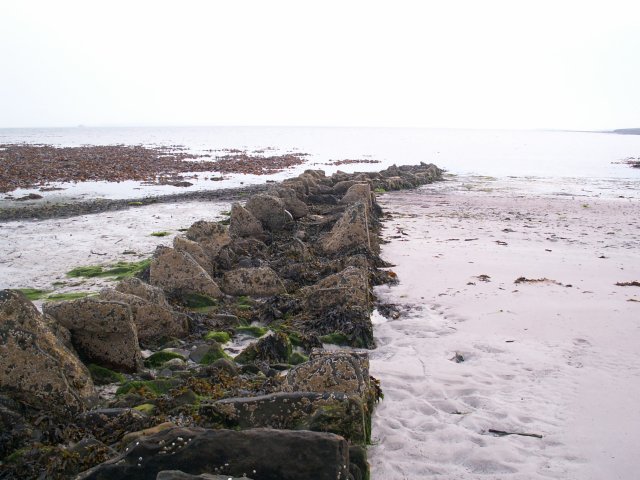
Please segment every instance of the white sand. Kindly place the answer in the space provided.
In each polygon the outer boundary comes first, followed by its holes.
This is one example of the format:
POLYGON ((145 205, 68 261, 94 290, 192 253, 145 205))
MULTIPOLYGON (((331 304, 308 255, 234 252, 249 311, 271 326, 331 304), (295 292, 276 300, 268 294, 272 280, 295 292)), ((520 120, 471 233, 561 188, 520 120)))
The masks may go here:
POLYGON ((19 221, 0 223, 0 288, 33 288, 52 290, 54 282, 66 282, 66 286, 55 288, 56 293, 76 291, 96 291, 111 281, 101 278, 88 279, 67 277, 66 272, 77 267, 89 265, 109 265, 119 261, 137 261, 149 257, 158 245, 171 245, 174 236, 197 220, 219 220, 223 218, 221 212, 231 209, 229 203, 207 202, 185 202, 181 203, 166 203, 130 208, 126 210, 79 216, 65 219, 54 219, 39 221, 19 221), (150 233, 168 231, 169 236, 155 237, 150 233))
POLYGON ((386 223, 385 236, 393 241, 383 247, 383 257, 397 266, 392 268, 399 276, 401 285, 376 289, 382 301, 406 305, 401 317, 392 321, 375 314, 378 349, 372 352, 372 374, 381 379, 385 398, 375 412, 373 434, 376 444, 370 452, 374 479, 457 478, 525 479, 548 478, 577 479, 638 479, 640 435, 640 302, 640 287, 617 287, 615 282, 640 280, 640 202, 636 199, 618 198, 615 191, 607 198, 528 194, 525 183, 464 178, 419 190, 382 195, 380 202, 394 217, 386 223), (488 429, 539 434, 542 438, 512 435, 499 437, 488 434, 488 429), (521 276, 554 280, 537 284, 513 284, 521 276), (450 360, 458 353, 464 357, 462 364, 450 360), (477 278, 481 274, 491 276, 486 283, 477 278))

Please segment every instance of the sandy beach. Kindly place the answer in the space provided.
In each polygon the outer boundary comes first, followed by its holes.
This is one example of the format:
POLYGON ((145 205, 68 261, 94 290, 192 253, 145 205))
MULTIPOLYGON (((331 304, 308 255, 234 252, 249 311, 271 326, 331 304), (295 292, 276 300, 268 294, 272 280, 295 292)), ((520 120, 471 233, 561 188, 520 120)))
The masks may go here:
POLYGON ((0 261, 0 288, 33 288, 45 290, 53 290, 57 293, 96 291, 108 284, 113 284, 113 280, 102 278, 69 278, 65 274, 74 268, 89 265, 108 265, 118 262, 132 262, 150 257, 158 245, 170 245, 175 235, 198 220, 220 220, 224 218, 221 212, 228 211, 231 206, 226 202, 198 202, 189 201, 178 203, 165 203, 130 208, 125 210, 38 221, 15 221, 0 223, 0 244, 3 250, 3 257, 0 261), (165 236, 153 236, 152 233, 165 232, 165 236))
MULTIPOLYGON (((449 180, 414 190, 383 194, 378 199, 388 216, 383 229, 383 256, 400 279, 399 285, 378 287, 376 293, 381 303, 395 305, 389 318, 373 313, 378 349, 371 351, 372 374, 381 380, 385 397, 375 412, 370 459, 373 479, 436 478, 555 478, 570 479, 633 478, 639 464, 635 451, 640 439, 640 363, 636 351, 640 336, 640 288, 615 284, 640 280, 640 205, 632 188, 587 190, 580 183, 550 184, 528 180, 449 176, 449 180)), ((169 244, 179 231, 199 219, 220 220, 230 204, 222 202, 188 202, 153 205, 63 219, 2 223, 0 233, 4 253, 0 268, 3 288, 32 287, 58 292, 95 291, 110 283, 109 279, 70 279, 64 274, 74 267, 137 260, 149 256, 158 244, 169 244), (162 238, 150 235, 160 230, 170 233, 162 238)))
POLYGON ((550 185, 546 193, 527 193, 541 189, 523 182, 474 177, 381 196, 378 201, 391 216, 385 225, 383 255, 401 280, 398 286, 377 288, 379 301, 399 305, 391 319, 375 315, 378 349, 372 352, 372 374, 381 379, 385 396, 375 413, 371 456, 373 479, 436 478, 491 478, 634 479, 640 464, 636 450, 640 440, 640 360, 636 354, 640 335, 640 288, 615 284, 640 280, 640 204, 623 193, 600 196, 584 191, 575 196, 562 193, 550 185), (489 430, 513 433, 502 436, 489 430))

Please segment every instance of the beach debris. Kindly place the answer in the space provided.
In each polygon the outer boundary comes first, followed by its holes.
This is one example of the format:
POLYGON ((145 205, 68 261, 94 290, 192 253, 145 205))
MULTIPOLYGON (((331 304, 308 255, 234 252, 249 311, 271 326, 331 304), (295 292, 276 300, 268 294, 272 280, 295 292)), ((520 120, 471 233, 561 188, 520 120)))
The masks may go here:
POLYGON ((497 244, 503 246, 507 246, 508 244, 509 243, 502 241, 498 240, 494 242, 497 244))
POLYGON ((493 429, 488 429, 487 432, 492 434, 496 436, 503 436, 514 435, 530 437, 539 438, 543 438, 543 435, 535 433, 514 432, 510 432, 501 430, 493 429))
POLYGON ((485 274, 482 274, 475 277, 476 278, 480 281, 483 282, 490 282, 491 277, 489 275, 485 274))
POLYGON ((324 164, 328 165, 332 165, 337 166, 347 164, 374 164, 381 163, 381 160, 367 159, 344 159, 342 160, 331 160, 324 164))
MULTIPOLYGON (((545 277, 536 279, 530 279, 523 276, 517 278, 514 282, 516 284, 526 283, 539 284, 553 284, 561 286, 566 286, 561 283, 555 280, 549 279, 545 277)), ((573 285, 566 285, 567 287, 571 287, 573 285)))
POLYGON ((614 285, 619 286, 633 286, 640 287, 640 282, 638 281, 632 281, 628 282, 618 282, 614 285))
POLYGON ((32 193, 29 194, 15 199, 15 201, 21 201, 34 200, 38 200, 43 198, 43 196, 38 194, 32 193))
POLYGON ((455 362, 456 363, 461 363, 465 361, 465 360, 464 356, 460 353, 459 352, 455 352, 454 356, 448 360, 455 362))

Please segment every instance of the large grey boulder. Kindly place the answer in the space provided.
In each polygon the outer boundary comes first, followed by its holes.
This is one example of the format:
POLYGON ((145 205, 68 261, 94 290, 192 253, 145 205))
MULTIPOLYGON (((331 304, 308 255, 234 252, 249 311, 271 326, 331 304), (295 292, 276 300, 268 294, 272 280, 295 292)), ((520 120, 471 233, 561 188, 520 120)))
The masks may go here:
POLYGON ((43 312, 52 317, 70 331, 72 344, 79 354, 90 361, 117 371, 132 372, 139 370, 142 364, 142 359, 138 341, 137 330, 133 320, 131 309, 128 305, 118 302, 87 298, 67 302, 45 303, 43 307, 43 312))
POLYGON ((296 366, 289 371, 283 383, 283 391, 292 392, 332 392, 355 396, 367 401, 372 394, 369 373, 369 362, 367 352, 346 351, 342 352, 316 352, 309 361, 296 366))
POLYGON ((341 197, 340 203, 348 205, 360 202, 366 205, 370 209, 372 205, 372 192, 369 183, 356 183, 350 187, 342 198, 341 197))
POLYGON ((262 225, 266 229, 272 231, 277 231, 282 230, 287 223, 292 220, 291 214, 286 211, 284 201, 278 197, 266 194, 254 194, 247 202, 245 206, 246 210, 250 212, 262 225))
POLYGON ((292 215, 294 219, 299 219, 309 214, 309 208, 306 203, 299 199, 294 188, 280 187, 276 191, 279 197, 283 200, 285 208, 292 215))
POLYGON ((338 434, 353 443, 366 443, 368 427, 365 422, 366 414, 364 404, 359 398, 340 393, 316 392, 281 392, 273 394, 246 398, 230 398, 202 404, 199 410, 199 415, 207 426, 232 429, 267 428, 299 430, 323 431, 338 434))
POLYGON ((347 208, 341 217, 336 223, 331 230, 321 241, 321 247, 325 252, 330 254, 343 253, 358 247, 363 247, 372 250, 375 246, 375 240, 369 230, 369 220, 368 216, 369 210, 365 203, 359 202, 347 208))
POLYGON ((238 203, 237 202, 232 205, 230 216, 229 234, 233 237, 251 237, 262 238, 264 235, 264 231, 260 222, 247 210, 238 203))
POLYGON ((215 259, 222 248, 231 242, 231 238, 228 230, 226 226, 216 222, 211 222, 202 220, 196 222, 190 226, 186 233, 187 239, 194 241, 200 244, 206 253, 211 259, 215 259))
POLYGON ((173 242, 173 248, 177 251, 188 253, 209 275, 213 274, 213 263, 211 257, 208 255, 200 244, 194 241, 181 236, 175 236, 173 242))
POLYGON ((144 282, 138 278, 132 277, 120 281, 115 288, 118 291, 122 293, 134 295, 155 304, 166 308, 170 308, 162 289, 144 282))
POLYGON ((264 429, 256 429, 240 431, 177 427, 167 429, 149 437, 142 437, 130 445, 127 452, 78 476, 78 480, 156 480, 159 471, 177 470, 194 475, 209 473, 240 477, 245 475, 258 480, 299 480, 303 479, 326 480, 347 480, 349 473, 349 446, 343 437, 329 433, 264 429))
POLYGON ((100 299, 120 302, 130 306, 133 317, 134 324, 136 325, 139 341, 143 343, 152 342, 161 338, 170 336, 180 338, 189 334, 189 318, 184 314, 154 303, 134 295, 119 292, 113 289, 106 288, 100 291, 100 299))
POLYGON ((161 288, 167 292, 178 291, 203 294, 213 298, 218 298, 222 296, 222 293, 218 286, 208 273, 188 254, 168 247, 161 247, 156 250, 150 266, 150 283, 161 288))
POLYGON ((222 288, 226 294, 238 296, 242 295, 253 296, 270 296, 285 292, 285 287, 275 271, 268 267, 260 267, 240 268, 226 272, 223 277, 222 288))
POLYGON ((311 286, 302 289, 302 293, 307 311, 318 312, 325 312, 330 309, 336 307, 342 307, 347 308, 352 306, 356 306, 368 309, 370 301, 369 296, 369 285, 366 271, 361 268, 350 266, 340 272, 328 276, 311 286))
POLYGON ((87 369, 73 352, 49 329, 43 317, 31 302, 19 292, 8 290, 0 290, 0 389, 20 403, 58 415, 69 416, 85 410, 96 397, 92 380, 87 369))

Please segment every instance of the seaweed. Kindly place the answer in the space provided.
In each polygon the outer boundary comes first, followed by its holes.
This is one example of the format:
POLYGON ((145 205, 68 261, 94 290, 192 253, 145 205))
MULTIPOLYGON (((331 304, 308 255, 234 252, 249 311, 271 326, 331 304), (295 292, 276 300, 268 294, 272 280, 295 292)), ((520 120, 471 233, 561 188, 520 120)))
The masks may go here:
POLYGON ((159 367, 168 361, 177 358, 186 361, 185 357, 177 353, 168 351, 160 351, 154 353, 145 360, 144 363, 147 368, 157 368, 159 367))
POLYGON ((106 267, 100 265, 84 266, 75 268, 66 273, 68 277, 80 277, 91 278, 102 277, 112 278, 115 280, 119 280, 131 277, 141 272, 150 266, 151 261, 150 258, 136 262, 125 262, 121 261, 106 267))

